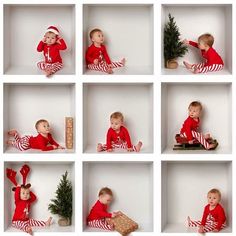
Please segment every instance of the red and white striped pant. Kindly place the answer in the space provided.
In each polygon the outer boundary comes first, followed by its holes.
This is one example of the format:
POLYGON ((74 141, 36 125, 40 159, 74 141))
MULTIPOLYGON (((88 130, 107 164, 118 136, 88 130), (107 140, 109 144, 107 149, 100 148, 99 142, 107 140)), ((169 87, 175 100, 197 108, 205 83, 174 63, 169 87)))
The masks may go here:
POLYGON ((100 219, 96 220, 88 221, 88 226, 96 228, 100 228, 100 229, 112 231, 113 229, 113 227, 107 223, 106 219, 100 219))
MULTIPOLYGON (((206 223, 204 227, 204 233, 213 231, 216 227, 218 223, 215 220, 212 216, 209 216, 207 219, 206 223)), ((201 225, 201 221, 200 220, 196 221, 190 220, 189 225, 187 226, 192 227, 197 227, 201 225)), ((226 226, 225 222, 221 227, 221 229, 225 228, 226 226)))
POLYGON ((43 61, 39 62, 38 61, 37 65, 39 69, 45 71, 47 69, 51 70, 52 74, 53 74, 60 70, 63 66, 63 64, 59 62, 53 63, 47 63, 43 61))
MULTIPOLYGON (((96 65, 94 64, 88 64, 88 69, 97 71, 101 71, 107 73, 108 73, 109 67, 107 63, 103 61, 100 62, 100 63, 96 65)), ((122 67, 125 65, 121 62, 111 62, 112 68, 112 69, 115 68, 122 67)))
POLYGON ((13 144, 11 145, 21 151, 24 151, 30 149, 30 147, 29 140, 31 136, 27 135, 22 137, 21 138, 17 132, 16 132, 14 136, 15 141, 14 139, 11 144, 13 144))
MULTIPOLYGON (((191 133, 192 131, 192 136, 197 140, 199 140, 197 141, 203 145, 205 149, 209 149, 209 145, 210 145, 208 141, 204 138, 203 134, 192 130, 191 133)), ((181 133, 181 136, 187 138, 187 137, 186 133, 181 133)))
POLYGON ((47 226, 46 225, 46 222, 44 221, 40 221, 32 219, 30 219, 26 221, 17 220, 19 221, 12 221, 12 226, 23 231, 27 232, 28 228, 32 226, 43 227, 47 226))
POLYGON ((196 69, 195 68, 199 69, 199 73, 206 73, 210 71, 210 72, 222 70, 224 65, 220 64, 214 64, 209 66, 205 66, 205 63, 201 63, 197 64, 194 64, 192 65, 192 69, 196 69))
MULTIPOLYGON (((127 142, 125 142, 119 141, 121 142, 113 143, 112 144, 112 149, 121 149, 119 148, 123 149, 127 149, 128 147, 127 142)), ((106 151, 107 149, 107 145, 105 144, 103 145, 102 146, 102 151, 106 151)), ((133 144, 131 147, 133 150, 134 151, 136 151, 136 148, 133 144)))

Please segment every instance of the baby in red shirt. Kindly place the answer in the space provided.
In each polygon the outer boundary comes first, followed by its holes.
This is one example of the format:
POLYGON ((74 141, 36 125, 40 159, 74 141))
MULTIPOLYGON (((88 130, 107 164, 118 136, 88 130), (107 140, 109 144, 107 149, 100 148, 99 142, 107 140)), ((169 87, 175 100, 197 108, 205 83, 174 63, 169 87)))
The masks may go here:
POLYGON ((15 191, 14 197, 15 199, 15 211, 12 220, 12 226, 23 231, 28 233, 33 236, 32 226, 42 227, 49 226, 50 226, 52 218, 51 216, 47 221, 40 221, 30 218, 29 219, 30 208, 31 204, 36 200, 36 198, 35 194, 31 191, 30 190, 31 185, 30 184, 26 184, 26 185, 17 186, 17 187, 12 189, 15 191))
POLYGON ((198 39, 198 43, 185 39, 184 42, 186 45, 190 45, 200 49, 201 50, 201 54, 204 59, 204 62, 197 64, 189 64, 189 63, 185 61, 183 62, 186 68, 190 70, 195 74, 200 73, 204 73, 212 71, 218 71, 223 69, 224 65, 224 63, 222 59, 212 46, 214 42, 214 38, 211 34, 206 34, 201 35, 198 39))
POLYGON ((223 207, 219 204, 221 199, 221 194, 219 190, 217 189, 211 189, 208 193, 207 195, 208 205, 205 206, 203 214, 202 219, 201 221, 192 221, 189 216, 188 219, 188 226, 191 227, 199 227, 198 230, 199 233, 214 232, 218 232, 222 229, 226 227, 226 218, 225 213, 223 207))
POLYGON ((181 136, 187 138, 189 144, 193 144, 195 139, 203 145, 205 149, 212 149, 216 147, 217 143, 210 143, 209 144, 208 139, 212 139, 211 138, 210 134, 203 135, 203 134, 198 131, 200 123, 200 117, 202 110, 202 105, 201 103, 197 101, 192 101, 194 102, 191 102, 188 108, 189 117, 185 120, 181 130, 180 133, 181 136))
POLYGON ((90 38, 92 42, 92 43, 88 48, 86 52, 86 61, 88 69, 92 70, 101 71, 112 75, 114 67, 115 68, 122 67, 125 65, 125 61, 124 57, 121 61, 117 62, 113 62, 111 61, 104 44, 104 37, 103 32, 99 29, 93 29, 90 33, 90 38))
POLYGON ((109 213, 107 210, 110 203, 112 202, 113 198, 113 194, 111 189, 106 187, 100 190, 98 196, 99 198, 92 208, 87 218, 87 225, 91 227, 100 228, 106 230, 110 230, 110 231, 114 230, 114 227, 110 219, 120 215, 122 214, 121 212, 117 212, 109 213))
POLYGON ((110 128, 109 128, 107 133, 106 144, 104 144, 98 143, 97 147, 97 151, 99 152, 104 151, 111 152, 116 148, 120 148, 127 149, 128 153, 134 151, 139 152, 142 146, 142 142, 140 140, 136 146, 132 145, 129 133, 127 129, 123 126, 124 118, 122 113, 120 112, 115 112, 111 114, 110 119, 110 128))
POLYGON ((39 134, 35 137, 28 135, 21 137, 19 135, 17 131, 15 130, 10 130, 7 135, 13 136, 15 140, 8 140, 6 144, 11 145, 21 151, 27 150, 31 148, 34 149, 39 149, 43 151, 48 151, 56 149, 63 149, 65 148, 61 146, 55 141, 50 133, 50 127, 48 121, 43 119, 41 119, 36 122, 35 127, 38 133, 39 134))
POLYGON ((43 52, 45 59, 46 60, 37 63, 37 65, 39 69, 44 71, 45 75, 48 77, 52 75, 58 71, 63 67, 63 64, 62 59, 60 55, 60 50, 65 50, 67 47, 65 42, 59 35, 59 31, 55 26, 51 26, 47 28, 47 29, 43 39, 39 42, 37 49, 38 52, 43 52))

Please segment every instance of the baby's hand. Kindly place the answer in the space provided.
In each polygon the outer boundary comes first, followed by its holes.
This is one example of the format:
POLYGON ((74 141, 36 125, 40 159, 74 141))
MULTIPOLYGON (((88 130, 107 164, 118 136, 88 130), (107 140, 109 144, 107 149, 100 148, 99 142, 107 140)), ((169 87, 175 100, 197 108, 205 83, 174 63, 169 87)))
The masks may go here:
POLYGON ((194 140, 192 140, 188 141, 189 144, 193 144, 194 142, 194 140))
POLYGON ((112 64, 110 64, 109 63, 108 68, 111 68, 112 70, 112 64))
POLYGON ((189 40, 185 39, 182 41, 185 45, 189 45, 189 40))
POLYGON ((112 152, 114 150, 110 149, 107 149, 107 152, 112 152))
POLYGON ((128 153, 129 152, 132 152, 134 150, 131 148, 127 148, 128 153))
POLYGON ((57 36, 57 40, 56 43, 61 44, 61 41, 60 43, 61 37, 59 36, 57 36))
POLYGON ((60 149, 64 149, 66 148, 59 145, 57 148, 60 149))
POLYGON ((204 226, 200 225, 198 231, 198 233, 204 233, 204 226))
POLYGON ((113 218, 120 215, 119 212, 113 212, 112 214, 112 218, 113 218))
POLYGON ((211 232, 219 232, 219 230, 217 229, 215 229, 211 232))
POLYGON ((95 59, 93 63, 96 65, 100 62, 99 61, 98 59, 95 59))
POLYGON ((58 148, 56 145, 52 145, 54 150, 58 148))
POLYGON ((46 37, 45 34, 42 40, 43 43, 47 42, 46 41, 46 37))

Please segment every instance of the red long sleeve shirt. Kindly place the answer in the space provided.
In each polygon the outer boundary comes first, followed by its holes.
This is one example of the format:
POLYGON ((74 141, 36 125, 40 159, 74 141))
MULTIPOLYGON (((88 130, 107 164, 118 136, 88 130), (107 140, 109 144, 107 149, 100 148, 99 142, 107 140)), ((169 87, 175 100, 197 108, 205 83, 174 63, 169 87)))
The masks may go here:
POLYGON ((87 222, 89 221, 102 219, 105 218, 111 218, 112 216, 112 214, 107 212, 107 205, 103 204, 98 200, 92 208, 90 212, 88 217, 87 218, 87 222))
POLYGON ((210 206, 209 204, 205 207, 201 223, 201 225, 205 226, 207 218, 209 214, 215 219, 215 222, 217 222, 216 229, 219 230, 221 229, 222 224, 224 224, 226 220, 226 218, 225 213, 223 208, 220 204, 216 204, 218 205, 212 210, 210 210, 210 206))
POLYGON ((31 148, 35 149, 39 149, 43 151, 49 151, 54 149, 52 145, 54 145, 58 147, 60 145, 51 137, 53 136, 49 133, 47 138, 41 135, 42 134, 38 134, 38 136, 34 137, 30 137, 29 142, 31 148))
POLYGON ((187 137, 187 139, 188 141, 193 140, 192 131, 198 131, 199 126, 200 122, 200 121, 199 117, 197 121, 192 118, 189 116, 184 122, 184 123, 180 132, 181 134, 185 133, 187 137))
POLYGON ((104 59, 107 64, 111 64, 111 61, 106 49, 107 48, 103 45, 100 46, 102 47, 97 47, 93 44, 89 46, 86 53, 86 63, 89 64, 93 64, 95 59, 98 59, 99 61, 99 62, 103 60, 104 59))
MULTIPOLYGON (((204 59, 206 59, 206 61, 205 66, 209 66, 215 64, 220 64, 224 65, 224 63, 222 59, 218 53, 211 47, 206 51, 205 50, 201 50, 201 53, 204 59)), ((190 41, 189 42, 190 45, 195 47, 198 48, 198 44, 196 42, 190 41)))
POLYGON ((116 143, 120 143, 121 141, 126 142, 127 142, 128 149, 129 147, 130 149, 132 145, 131 142, 130 136, 128 130, 123 126, 121 126, 120 131, 119 133, 118 133, 111 128, 108 129, 107 136, 107 142, 106 140, 107 149, 111 149, 112 148, 112 144, 113 142, 116 143))
POLYGON ((62 39, 60 39, 60 43, 62 44, 56 43, 52 45, 48 45, 45 43, 41 41, 40 42, 38 45, 37 50, 38 52, 42 52, 43 51, 46 63, 55 63, 57 62, 62 63, 62 59, 60 55, 60 50, 65 50, 67 47, 65 41, 62 39))
POLYGON ((21 200, 20 197, 20 192, 21 188, 22 187, 18 186, 15 191, 15 206, 16 206, 13 218, 12 217, 12 221, 16 221, 18 220, 25 221, 29 219, 29 216, 30 206, 36 199, 36 197, 34 193, 30 191, 30 198, 27 200, 21 200))

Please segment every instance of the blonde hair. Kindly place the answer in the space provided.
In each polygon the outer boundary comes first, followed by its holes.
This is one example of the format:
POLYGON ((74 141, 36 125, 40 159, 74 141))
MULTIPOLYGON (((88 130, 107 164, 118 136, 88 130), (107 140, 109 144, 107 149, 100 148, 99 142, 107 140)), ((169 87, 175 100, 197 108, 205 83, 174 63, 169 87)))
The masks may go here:
POLYGON ((113 197, 113 193, 111 189, 107 187, 103 187, 105 188, 102 188, 99 192, 98 196, 100 197, 102 195, 107 194, 111 196, 112 197, 113 197))
POLYGON ((120 112, 115 112, 110 115, 110 119, 121 119, 122 123, 124 121, 124 117, 122 113, 120 112))
POLYGON ((103 31, 97 28, 96 28, 92 30, 91 30, 89 34, 91 40, 92 38, 94 34, 94 33, 98 32, 102 32, 103 31))
POLYGON ((210 47, 212 47, 212 46, 214 42, 214 38, 211 34, 207 33, 205 34, 203 34, 199 36, 198 41, 198 42, 202 41, 207 45, 210 47))
POLYGON ((215 194, 219 194, 218 195, 221 201, 221 192, 217 189, 214 188, 210 190, 207 195, 211 193, 215 194))
POLYGON ((35 125, 36 131, 38 129, 38 125, 42 123, 48 123, 49 125, 49 122, 48 121, 44 119, 41 119, 37 121, 35 125))
POLYGON ((201 110, 202 110, 202 106, 201 102, 197 101, 194 101, 190 103, 188 109, 190 109, 190 107, 199 107, 200 109, 201 110))

